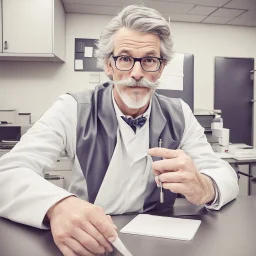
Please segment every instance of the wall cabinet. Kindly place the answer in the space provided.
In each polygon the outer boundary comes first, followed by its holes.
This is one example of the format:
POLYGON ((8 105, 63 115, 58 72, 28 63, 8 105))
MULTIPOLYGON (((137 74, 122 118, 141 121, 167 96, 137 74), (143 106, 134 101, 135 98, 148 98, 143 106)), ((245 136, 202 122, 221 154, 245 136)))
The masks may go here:
POLYGON ((1 32, 2 38, 0 47, 2 43, 2 52, 0 52, 0 60, 48 60, 65 61, 65 12, 61 0, 2 0, 2 13, 1 24, 0 22, 2 33, 1 32))

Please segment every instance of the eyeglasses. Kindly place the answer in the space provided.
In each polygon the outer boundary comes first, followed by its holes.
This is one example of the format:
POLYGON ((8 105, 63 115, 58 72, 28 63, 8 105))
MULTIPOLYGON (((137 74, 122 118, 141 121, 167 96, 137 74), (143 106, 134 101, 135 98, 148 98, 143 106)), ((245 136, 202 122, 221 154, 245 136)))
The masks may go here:
POLYGON ((163 61, 163 58, 151 57, 149 56, 141 58, 134 58, 131 56, 126 55, 114 56, 112 54, 113 60, 114 58, 116 68, 121 71, 128 71, 132 69, 133 68, 136 61, 139 61, 141 66, 144 71, 149 72, 155 72, 159 70, 163 61))

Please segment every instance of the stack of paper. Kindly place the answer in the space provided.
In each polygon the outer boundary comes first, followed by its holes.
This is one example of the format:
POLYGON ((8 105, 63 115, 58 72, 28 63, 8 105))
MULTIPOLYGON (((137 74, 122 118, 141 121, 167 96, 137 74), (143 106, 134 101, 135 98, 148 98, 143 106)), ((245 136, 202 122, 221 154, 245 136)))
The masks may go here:
POLYGON ((192 240, 201 223, 201 220, 182 219, 178 218, 168 217, 157 216, 145 214, 141 214, 136 217, 123 228, 120 232, 123 233, 127 233, 132 234, 149 236, 165 238, 184 240, 192 240))
POLYGON ((184 72, 183 70, 184 66, 184 54, 180 53, 175 53, 171 61, 165 67, 162 74, 160 79, 159 80, 159 89, 178 90, 183 90, 183 86, 184 72))
POLYGON ((233 158, 237 160, 255 159, 256 159, 256 149, 254 148, 252 149, 238 149, 234 152, 232 154, 233 158))

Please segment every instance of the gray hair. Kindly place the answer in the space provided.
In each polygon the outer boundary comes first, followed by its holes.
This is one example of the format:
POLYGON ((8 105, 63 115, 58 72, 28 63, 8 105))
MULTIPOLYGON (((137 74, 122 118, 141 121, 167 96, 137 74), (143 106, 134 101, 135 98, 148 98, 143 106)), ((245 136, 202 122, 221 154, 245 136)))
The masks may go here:
POLYGON ((98 67, 103 68, 107 61, 110 57, 113 52, 114 48, 114 41, 113 39, 115 34, 120 28, 124 27, 143 33, 152 33, 158 35, 160 39, 160 48, 161 56, 167 64, 171 60, 173 53, 173 44, 171 36, 170 28, 168 22, 162 16, 159 12, 154 9, 142 6, 131 5, 124 8, 117 16, 112 19, 106 27, 102 30, 100 38, 96 44, 98 48, 95 52, 95 56, 98 60, 98 67))

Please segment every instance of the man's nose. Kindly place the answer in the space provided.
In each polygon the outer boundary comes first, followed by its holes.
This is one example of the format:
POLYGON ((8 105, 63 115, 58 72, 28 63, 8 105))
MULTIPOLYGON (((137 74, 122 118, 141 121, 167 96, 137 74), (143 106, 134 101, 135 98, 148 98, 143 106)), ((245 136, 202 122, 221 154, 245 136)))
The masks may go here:
POLYGON ((136 80, 141 80, 139 79, 143 78, 144 74, 144 72, 139 61, 136 61, 134 64, 133 69, 131 71, 131 77, 135 79, 136 80))

